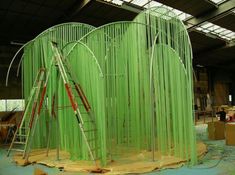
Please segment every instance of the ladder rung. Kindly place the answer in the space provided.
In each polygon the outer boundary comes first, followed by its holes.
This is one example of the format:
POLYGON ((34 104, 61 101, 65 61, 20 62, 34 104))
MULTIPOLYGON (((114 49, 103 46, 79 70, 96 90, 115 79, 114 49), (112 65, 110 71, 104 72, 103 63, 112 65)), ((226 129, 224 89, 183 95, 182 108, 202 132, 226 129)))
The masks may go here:
POLYGON ((19 142, 15 141, 14 144, 27 144, 24 142, 19 142))
POLYGON ((96 131, 96 129, 92 129, 90 130, 84 130, 84 132, 96 131))
POLYGON ((17 133, 16 137, 27 137, 27 135, 22 134, 18 135, 17 133))
POLYGON ((83 123, 94 123, 90 120, 85 120, 87 121, 83 121, 83 123))
POLYGON ((11 150, 13 151, 24 152, 24 150, 20 149, 12 148, 11 150))
POLYGON ((92 151, 100 149, 100 147, 95 148, 97 147, 89 149, 92 151))
POLYGON ((93 138, 91 139, 86 140, 89 142, 91 141, 95 141, 97 139, 95 138, 93 138))
POLYGON ((86 112, 80 112, 80 114, 86 115, 84 114, 88 115, 88 113, 86 112))
POLYGON ((20 129, 20 130, 24 129, 25 130, 30 128, 26 127, 22 127, 18 129, 20 129))

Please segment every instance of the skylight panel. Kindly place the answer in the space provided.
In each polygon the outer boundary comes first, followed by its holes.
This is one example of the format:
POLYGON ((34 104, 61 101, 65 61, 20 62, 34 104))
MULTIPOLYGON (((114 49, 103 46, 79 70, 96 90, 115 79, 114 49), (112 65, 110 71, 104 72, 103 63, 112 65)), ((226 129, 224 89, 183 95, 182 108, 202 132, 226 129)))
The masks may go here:
POLYGON ((122 5, 123 4, 123 0, 103 0, 103 1, 117 5, 122 5))
POLYGON ((173 9, 173 12, 177 15, 181 15, 183 12, 179 10, 175 9, 173 9))
POLYGON ((212 2, 218 5, 228 0, 209 0, 212 2))
POLYGON ((211 32, 210 31, 206 29, 202 29, 203 32, 207 33, 211 32))
POLYGON ((131 3, 142 7, 143 6, 149 2, 149 0, 134 0, 132 1, 131 2, 131 3))
POLYGON ((191 15, 183 12, 177 9, 175 9, 166 5, 163 4, 155 1, 154 0, 148 1, 150 0, 102 0, 108 2, 118 5, 120 5, 121 6, 124 2, 136 5, 140 7, 148 8, 157 7, 163 7, 169 10, 170 11, 174 11, 172 12, 177 15, 180 20, 184 20, 183 21, 188 19, 188 18, 192 17, 191 15))
POLYGON ((235 33, 233 32, 230 33, 225 36, 230 37, 235 37, 235 33))
POLYGON ((195 28, 199 31, 202 31, 202 28, 200 27, 195 28))
POLYGON ((159 7, 164 5, 160 3, 155 1, 151 1, 151 2, 145 5, 144 7, 146 8, 159 7))
POLYGON ((221 27, 215 30, 214 31, 214 32, 219 33, 221 33, 225 31, 227 29, 225 29, 221 27))
POLYGON ((229 30, 223 30, 225 31, 221 32, 221 35, 226 35, 232 32, 229 30))
POLYGON ((177 9, 175 9, 166 5, 163 4, 155 1, 152 1, 148 3, 143 7, 147 8, 158 7, 164 7, 169 10, 174 11, 172 12, 176 14, 176 16, 178 16, 180 20, 185 20, 191 17, 192 17, 192 15, 185 13, 177 9))
POLYGON ((214 25, 210 26, 212 27, 212 30, 216 30, 220 28, 220 26, 214 25))
POLYGON ((208 28, 213 26, 213 24, 208 22, 202 25, 203 28, 208 28))
MULTIPOLYGON (((150 0, 102 0, 104 1, 112 3, 120 6, 125 2, 131 4, 133 4, 140 7, 149 8, 158 7, 162 7, 166 8, 165 14, 171 11, 180 19, 180 20, 185 21, 194 16, 190 15, 179 10, 168 6, 161 3, 157 2, 153 0, 149 1, 150 0)), ((213 35, 229 41, 235 39, 235 32, 232 31, 214 24, 209 22, 206 22, 201 25, 197 27, 196 26, 196 30, 207 34, 211 34, 213 35)), ((212 2, 216 4, 220 4, 228 0, 209 0, 212 2)), ((235 9, 231 12, 235 13, 235 9)))
POLYGON ((204 23, 200 26, 196 28, 196 30, 206 33, 210 33, 219 37, 223 39, 230 40, 234 39, 235 37, 235 32, 232 31, 227 29, 214 24, 209 22, 206 22, 204 23))
POLYGON ((118 5, 122 5, 123 3, 123 1, 119 0, 112 0, 111 2, 118 5))
POLYGON ((178 15, 179 19, 183 21, 188 19, 192 17, 193 16, 185 13, 180 13, 182 14, 178 15))

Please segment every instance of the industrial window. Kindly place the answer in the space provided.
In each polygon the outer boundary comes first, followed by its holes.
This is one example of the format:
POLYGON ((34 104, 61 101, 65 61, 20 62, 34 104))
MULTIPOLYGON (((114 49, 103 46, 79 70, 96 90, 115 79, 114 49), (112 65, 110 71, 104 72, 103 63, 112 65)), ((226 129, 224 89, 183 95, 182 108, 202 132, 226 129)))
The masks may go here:
POLYGON ((24 100, 22 99, 4 99, 0 100, 0 111, 13 111, 11 110, 19 111, 23 111, 24 109, 24 100))
POLYGON ((0 100, 0 111, 5 111, 6 109, 6 105, 5 100, 0 100))

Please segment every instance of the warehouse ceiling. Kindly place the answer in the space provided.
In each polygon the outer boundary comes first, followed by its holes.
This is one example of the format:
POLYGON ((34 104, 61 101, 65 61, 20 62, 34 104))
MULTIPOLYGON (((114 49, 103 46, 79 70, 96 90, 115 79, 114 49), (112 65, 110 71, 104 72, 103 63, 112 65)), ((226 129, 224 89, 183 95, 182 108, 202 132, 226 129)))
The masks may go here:
MULTIPOLYGON (((10 61, 13 55, 20 46, 20 43, 25 43, 33 38, 46 29, 52 26, 60 23, 76 21, 90 24, 95 26, 99 26, 114 21, 131 20, 136 16, 138 12, 146 7, 159 6, 163 4, 167 7, 171 7, 179 11, 175 11, 184 22, 189 32, 192 44, 194 57, 194 65, 218 67, 235 70, 235 46, 234 42, 235 38, 235 0, 228 1, 224 0, 161 0, 148 2, 148 0, 110 0, 106 2, 102 0, 31 0, 8 0, 6 1, 0 1, 0 57, 1 71, 6 72, 10 61)), ((3 73, 1 78, 7 73, 3 73)), ((13 65, 13 72, 15 71, 13 65)))

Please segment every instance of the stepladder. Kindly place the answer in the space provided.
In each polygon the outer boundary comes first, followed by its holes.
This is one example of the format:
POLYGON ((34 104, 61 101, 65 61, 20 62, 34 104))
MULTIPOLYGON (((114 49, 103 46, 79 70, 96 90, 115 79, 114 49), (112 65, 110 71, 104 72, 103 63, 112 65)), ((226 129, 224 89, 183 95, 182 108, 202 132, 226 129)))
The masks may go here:
POLYGON ((25 158, 28 147, 28 142, 31 136, 32 127, 35 123, 35 120, 34 122, 36 111, 37 105, 42 87, 45 76, 45 69, 40 69, 37 74, 28 98, 26 102, 26 105, 19 122, 18 124, 9 148, 7 154, 7 156, 9 156, 11 151, 21 152, 23 157, 24 158, 25 158))
MULTIPOLYGON (((29 96, 20 122, 18 125, 7 154, 8 156, 12 150, 22 152, 22 156, 27 162, 28 160, 35 132, 35 129, 37 125, 42 107, 45 101, 45 97, 47 92, 47 85, 49 80, 51 68, 54 64, 56 66, 59 77, 60 76, 67 94, 67 97, 73 110, 75 116, 80 130, 81 136, 85 144, 90 158, 95 164, 97 167, 97 162, 96 162, 99 158, 99 151, 100 147, 98 143, 97 134, 97 127, 93 111, 89 102, 81 86, 78 82, 76 76, 71 69, 71 67, 66 59, 62 55, 54 42, 51 45, 54 53, 49 66, 46 70, 45 68, 40 69, 38 74, 33 85, 29 96)), ((59 107, 57 106, 52 108, 54 110, 59 107)), ((49 147, 49 139, 48 141, 47 148, 49 147)), ((56 116, 57 118, 60 116, 56 116)))
POLYGON ((58 48, 56 43, 52 43, 52 47, 55 54, 55 58, 58 69, 58 73, 59 72, 65 88, 70 103, 74 112, 74 116, 76 117, 84 142, 87 148, 88 153, 90 157, 90 159, 94 161, 95 165, 97 165, 96 160, 100 159, 99 158, 99 154, 98 154, 100 147, 98 143, 97 131, 97 127, 95 119, 94 111, 93 111, 89 102, 81 86, 78 82, 76 76, 73 72, 69 63, 62 55, 58 48))

